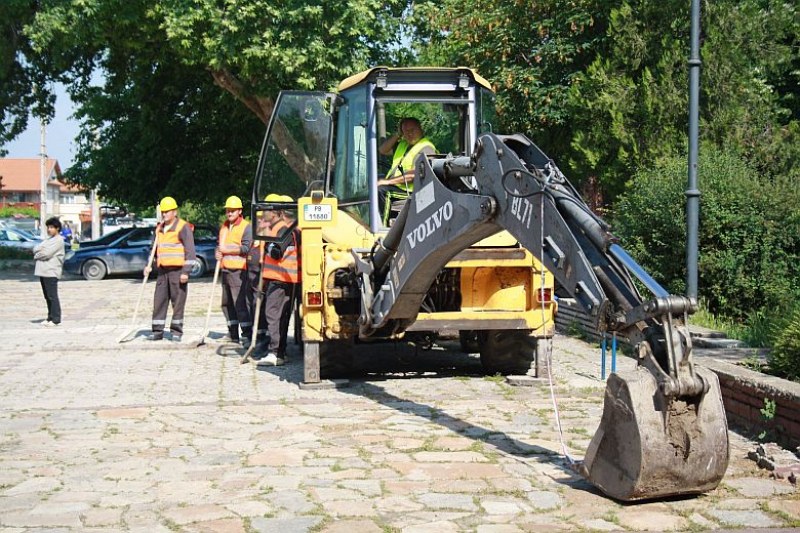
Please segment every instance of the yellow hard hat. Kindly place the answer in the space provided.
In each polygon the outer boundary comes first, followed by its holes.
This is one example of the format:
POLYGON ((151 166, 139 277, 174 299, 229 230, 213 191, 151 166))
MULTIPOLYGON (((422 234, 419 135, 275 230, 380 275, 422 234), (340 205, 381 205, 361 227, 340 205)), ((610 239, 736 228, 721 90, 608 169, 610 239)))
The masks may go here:
POLYGON ((292 203, 295 201, 294 200, 291 196, 285 195, 281 195, 280 197, 280 201, 288 203, 292 203))
POLYGON ((161 200, 159 205, 161 212, 169 211, 174 210, 178 208, 178 204, 173 197, 167 196, 161 200))
POLYGON ((241 199, 236 196, 231 196, 227 198, 225 205, 225 209, 242 209, 243 205, 241 199))
POLYGON ((270 202, 278 202, 283 201, 282 196, 275 193, 270 193, 265 197, 265 201, 270 202))

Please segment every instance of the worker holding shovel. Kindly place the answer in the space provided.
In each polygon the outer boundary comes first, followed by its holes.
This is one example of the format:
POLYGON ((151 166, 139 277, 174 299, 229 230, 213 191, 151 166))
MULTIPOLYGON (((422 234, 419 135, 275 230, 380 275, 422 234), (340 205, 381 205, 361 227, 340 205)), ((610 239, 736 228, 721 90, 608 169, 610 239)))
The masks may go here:
POLYGON ((216 262, 221 263, 222 281, 222 308, 227 324, 229 335, 232 342, 241 342, 246 349, 250 346, 253 326, 247 302, 248 283, 247 278, 247 257, 253 241, 252 230, 249 222, 242 217, 243 205, 241 199, 236 196, 230 196, 226 201, 225 207, 226 219, 220 228, 218 246, 215 252, 216 262))
MULTIPOLYGON (((157 228, 155 241, 157 276, 154 299, 151 340, 157 341, 163 339, 168 307, 171 301, 173 310, 170 326, 173 341, 180 342, 182 338, 184 311, 188 290, 189 274, 196 259, 192 225, 181 219, 177 215, 178 206, 173 197, 164 197, 159 204, 163 219, 161 225, 157 228)), ((149 276, 152 267, 149 263, 144 270, 144 275, 149 276)))

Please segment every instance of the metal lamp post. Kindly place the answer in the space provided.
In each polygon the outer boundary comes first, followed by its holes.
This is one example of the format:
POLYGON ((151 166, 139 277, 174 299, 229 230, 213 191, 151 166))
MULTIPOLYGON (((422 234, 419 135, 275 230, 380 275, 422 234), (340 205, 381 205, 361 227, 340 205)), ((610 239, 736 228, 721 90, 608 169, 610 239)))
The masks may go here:
POLYGON ((699 96, 699 79, 701 63, 699 54, 700 10, 700 0, 691 0, 691 49, 689 61, 689 142, 688 165, 688 184, 685 194, 687 198, 687 282, 686 295, 690 298, 696 299, 698 291, 698 248, 699 204, 700 192, 698 188, 697 168, 698 164, 699 96))

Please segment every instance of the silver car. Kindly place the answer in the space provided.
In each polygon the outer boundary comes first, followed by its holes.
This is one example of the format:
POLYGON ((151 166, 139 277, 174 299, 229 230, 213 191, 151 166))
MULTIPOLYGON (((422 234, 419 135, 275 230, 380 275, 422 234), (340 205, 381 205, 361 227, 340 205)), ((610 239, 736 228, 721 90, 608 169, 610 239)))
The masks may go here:
POLYGON ((0 228, 0 246, 28 249, 32 250, 41 241, 36 239, 31 235, 26 232, 7 226, 7 227, 0 228))

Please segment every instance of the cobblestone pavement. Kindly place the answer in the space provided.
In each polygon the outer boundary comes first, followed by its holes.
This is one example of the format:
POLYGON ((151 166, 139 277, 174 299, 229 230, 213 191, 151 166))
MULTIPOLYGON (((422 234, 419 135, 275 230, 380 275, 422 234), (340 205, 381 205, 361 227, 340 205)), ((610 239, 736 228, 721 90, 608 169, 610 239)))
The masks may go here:
MULTIPOLYGON (((482 376, 477 358, 445 350, 399 356, 391 350, 378 350, 348 387, 334 390, 300 390, 302 367, 296 350, 287 366, 265 370, 239 363, 237 351, 221 342, 222 314, 214 308, 211 341, 197 349, 211 288, 209 277, 191 284, 183 343, 145 341, 154 284, 147 285, 140 318, 142 334, 126 344, 116 343, 129 326, 141 282, 135 279, 63 280, 59 286, 65 320, 58 329, 41 326, 45 307, 38 281, 29 274, 0 272, 0 322, 4 326, 0 355, 0 530, 5 531, 119 531, 398 532, 598 530, 692 530, 730 528, 784 528, 800 526, 800 495, 786 480, 773 480, 744 457, 755 443, 731 432, 731 464, 720 488, 704 496, 624 506, 607 498, 571 472, 562 453, 548 388, 544 380, 531 387, 512 387, 501 380, 482 376)), ((600 418, 602 391, 597 347, 559 335, 553 343, 556 392, 568 453, 580 459, 600 418)), ((628 368, 632 361, 622 358, 620 368, 628 368)))

